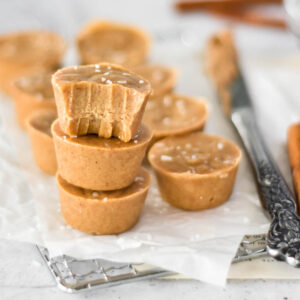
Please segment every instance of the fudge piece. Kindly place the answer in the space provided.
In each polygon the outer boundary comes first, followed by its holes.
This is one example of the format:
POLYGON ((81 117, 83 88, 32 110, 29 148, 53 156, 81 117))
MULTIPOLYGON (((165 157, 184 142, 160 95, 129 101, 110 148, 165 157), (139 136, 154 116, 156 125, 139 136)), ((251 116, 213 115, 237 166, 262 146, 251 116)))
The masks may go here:
POLYGON ((47 69, 51 69, 52 70, 56 68, 60 65, 66 49, 66 43, 63 38, 55 33, 44 31, 29 31, 27 32, 18 32, 0 36, 0 86, 3 91, 10 94, 11 83, 16 78, 29 72, 47 69))
POLYGON ((143 122, 153 130, 153 141, 169 136, 182 134, 203 129, 208 115, 208 111, 206 101, 203 100, 177 94, 168 94, 163 96, 152 98, 148 100, 143 118, 143 122))
POLYGON ((51 126, 54 120, 57 119, 57 114, 56 109, 43 109, 37 111, 30 115, 26 121, 26 125, 29 136, 30 137, 31 145, 35 162, 40 169, 46 173, 51 175, 55 175, 57 169, 56 156, 51 131, 51 126))
POLYGON ((16 112, 18 121, 21 126, 25 129, 25 122, 29 115, 33 112, 37 110, 51 108, 56 109, 53 90, 51 83, 51 78, 52 72, 46 71, 27 75, 16 79, 13 83, 11 91, 12 98, 14 99, 16 112))
POLYGON ((153 145, 148 154, 148 159, 155 172, 161 194, 164 200, 177 207, 188 210, 201 210, 215 207, 227 201, 232 192, 238 167, 241 159, 241 151, 235 144, 223 138, 199 132, 195 132, 184 135, 169 137, 162 140, 153 145))
POLYGON ((54 139, 58 165, 58 172, 64 179, 73 185, 87 189, 107 191, 110 190, 120 189, 130 185, 134 181, 143 159, 147 148, 152 138, 152 131, 142 124, 134 139, 129 142, 123 142, 116 138, 105 139, 94 135, 89 135, 73 138, 65 135, 59 125, 58 121, 55 121, 52 126, 52 132, 54 139))
POLYGON ((147 100, 151 90, 149 82, 136 74, 129 71, 119 66, 104 63, 102 64, 70 67, 64 68, 58 71, 53 75, 52 80, 58 112, 59 120, 62 131, 66 134, 72 136, 79 136, 94 133, 102 137, 109 138, 114 136, 125 142, 130 141, 136 133, 139 127, 147 100))
POLYGON ((57 176, 57 181, 60 199, 62 214, 66 222, 74 228, 87 233, 100 235, 111 234, 117 234, 128 230, 134 226, 138 220, 141 211, 149 188, 151 183, 151 175, 146 169, 140 168, 133 182, 130 186, 119 190, 108 192, 89 190, 83 189, 73 185, 64 180, 58 173, 57 176))
POLYGON ((176 83, 177 77, 177 70, 173 69, 160 65, 154 64, 144 64, 133 68, 134 71, 149 81, 151 85, 152 90, 151 97, 161 96, 168 93, 172 91, 176 83))
POLYGON ((129 67, 143 63, 145 61, 149 51, 150 38, 147 33, 134 27, 120 24, 101 21, 96 21, 86 25, 77 36, 77 46, 81 60, 83 64, 92 64, 104 62, 114 63, 124 65, 129 67))

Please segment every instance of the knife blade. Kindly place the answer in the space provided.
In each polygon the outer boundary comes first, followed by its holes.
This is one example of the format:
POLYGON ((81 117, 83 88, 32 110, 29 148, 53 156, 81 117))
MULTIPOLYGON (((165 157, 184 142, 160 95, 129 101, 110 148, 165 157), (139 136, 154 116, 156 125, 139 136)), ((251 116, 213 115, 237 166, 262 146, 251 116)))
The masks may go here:
POLYGON ((210 66, 213 67, 211 74, 218 88, 223 88, 224 81, 226 90, 229 94, 230 100, 230 110, 226 109, 227 115, 242 140, 245 149, 253 165, 257 183, 258 190, 262 204, 271 218, 271 222, 267 237, 267 250, 270 255, 278 260, 283 260, 295 267, 300 267, 300 219, 297 215, 296 211, 296 201, 294 196, 284 179, 271 154, 265 143, 265 138, 263 137, 257 124, 255 113, 246 84, 238 63, 237 55, 227 55, 226 53, 236 53, 236 49, 230 34, 228 32, 213 37, 210 50, 216 50, 211 48, 214 44, 218 47, 216 52, 212 51, 217 59, 210 57, 210 66), (228 58, 236 67, 236 72, 229 80, 225 81, 219 80, 218 73, 224 67, 228 65, 228 58))

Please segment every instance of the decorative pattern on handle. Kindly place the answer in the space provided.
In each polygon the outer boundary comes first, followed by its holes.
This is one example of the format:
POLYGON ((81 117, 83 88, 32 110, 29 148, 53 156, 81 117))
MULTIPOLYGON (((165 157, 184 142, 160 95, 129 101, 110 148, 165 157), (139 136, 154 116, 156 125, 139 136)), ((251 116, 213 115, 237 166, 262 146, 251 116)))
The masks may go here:
POLYGON ((243 261, 256 258, 267 255, 266 245, 267 243, 267 239, 266 234, 257 234, 255 235, 245 235, 242 240, 240 244, 236 254, 232 261, 233 263, 237 263, 243 261))
MULTIPOLYGON (((295 267, 300 267, 300 219, 296 213, 296 202, 283 177, 280 173, 267 148, 256 124, 255 115, 251 107, 243 103, 238 103, 242 105, 232 115, 231 119, 243 141, 244 145, 255 168, 259 190, 261 197, 262 203, 270 215, 272 220, 267 237, 267 250, 270 255, 278 260, 283 260, 295 267)), ((235 89, 240 93, 236 93, 236 103, 242 96, 238 89, 235 89)), ((245 87, 240 83, 237 87, 243 87, 241 90, 245 92, 245 87)), ((247 103, 245 94, 242 100, 247 103)))
POLYGON ((268 233, 267 248, 268 253, 273 257, 280 260, 284 260, 291 265, 295 267, 300 267, 300 219, 296 213, 296 204, 286 184, 277 170, 270 162, 262 161, 258 165, 258 179, 261 190, 262 196, 264 199, 266 207, 272 218, 271 226, 268 233))

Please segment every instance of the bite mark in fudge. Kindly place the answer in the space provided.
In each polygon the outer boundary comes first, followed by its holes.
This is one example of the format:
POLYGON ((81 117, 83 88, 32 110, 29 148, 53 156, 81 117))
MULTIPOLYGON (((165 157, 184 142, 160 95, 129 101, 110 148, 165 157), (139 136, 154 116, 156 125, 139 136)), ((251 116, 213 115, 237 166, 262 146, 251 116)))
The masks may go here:
POLYGON ((60 126, 64 133, 71 136, 78 136, 93 133, 105 138, 116 137, 125 142, 130 141, 136 133, 139 127, 145 107, 147 99, 151 91, 150 83, 138 75, 127 70, 118 65, 105 64, 100 64, 65 68, 58 71, 54 74, 52 80, 58 112, 60 126))

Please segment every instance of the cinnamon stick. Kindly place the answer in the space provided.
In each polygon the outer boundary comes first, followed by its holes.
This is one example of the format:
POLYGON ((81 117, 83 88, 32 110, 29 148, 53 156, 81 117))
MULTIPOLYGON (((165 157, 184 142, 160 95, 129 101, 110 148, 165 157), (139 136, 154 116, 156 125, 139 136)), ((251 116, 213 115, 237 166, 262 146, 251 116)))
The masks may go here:
POLYGON ((234 21, 237 21, 253 25, 260 26, 265 26, 274 27, 280 29, 286 29, 287 25, 284 19, 277 18, 266 16, 263 15, 255 11, 254 11, 247 9, 242 8, 226 9, 219 8, 217 9, 211 9, 208 11, 217 16, 225 18, 228 18, 234 21))
POLYGON ((183 11, 199 10, 206 9, 225 8, 229 8, 247 6, 255 4, 259 5, 262 4, 282 4, 283 0, 180 0, 175 3, 176 10, 183 11))
POLYGON ((288 151, 293 177, 294 185, 296 193, 296 195, 298 199, 298 212, 300 212, 300 122, 295 124, 291 125, 288 131, 288 138, 287 142, 288 146, 288 151))
POLYGON ((178 10, 182 12, 191 11, 206 11, 211 13, 220 17, 227 18, 231 20, 236 21, 242 22, 253 25, 268 26, 282 29, 286 29, 287 25, 284 19, 274 17, 265 15, 253 10, 254 7, 263 4, 282 4, 282 0, 181 0, 175 3, 175 5, 178 10))

